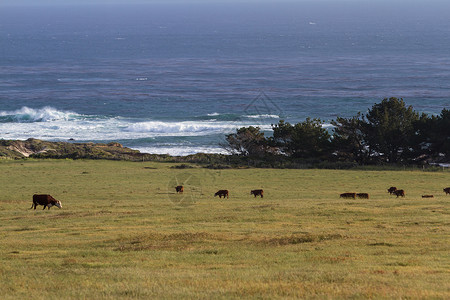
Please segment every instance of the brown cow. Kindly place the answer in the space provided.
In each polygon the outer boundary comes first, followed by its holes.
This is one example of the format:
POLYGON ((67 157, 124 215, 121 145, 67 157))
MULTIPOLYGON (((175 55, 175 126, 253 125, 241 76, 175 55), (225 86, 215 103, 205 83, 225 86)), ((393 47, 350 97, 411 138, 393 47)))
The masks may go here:
POLYGON ((396 187, 391 187, 387 190, 388 192, 388 193, 392 194, 390 195, 394 194, 397 189, 396 187))
POLYGON ((33 203, 30 209, 34 207, 35 210, 37 205, 43 205, 44 207, 44 211, 47 206, 49 210, 51 206, 58 206, 56 207, 62 208, 61 202, 58 200, 57 200, 50 195, 45 194, 41 194, 41 195, 36 194, 34 195, 33 196, 33 203))
POLYGON ((434 196, 432 195, 422 195, 422 198, 434 198, 434 196))
POLYGON ((253 194, 256 199, 257 196, 261 196, 259 197, 263 198, 263 189, 259 189, 255 190, 251 190, 250 196, 251 195, 253 194))
POLYGON ((405 197, 405 191, 403 190, 398 190, 394 191, 394 194, 398 197, 396 198, 400 197, 398 196, 405 197))
POLYGON ((340 193, 340 198, 351 198, 356 199, 356 193, 342 193, 341 195, 340 193))
POLYGON ((450 187, 446 187, 448 188, 444 188, 443 191, 447 194, 445 195, 450 194, 450 187))
POLYGON ((176 186, 175 188, 177 193, 183 193, 184 189, 183 186, 176 186))
POLYGON ((369 199, 369 194, 367 193, 358 193, 355 195, 359 198, 365 199, 369 199))
POLYGON ((223 195, 224 199, 225 197, 229 198, 229 194, 228 190, 219 190, 219 191, 215 193, 214 198, 215 196, 219 196, 220 199, 223 195))

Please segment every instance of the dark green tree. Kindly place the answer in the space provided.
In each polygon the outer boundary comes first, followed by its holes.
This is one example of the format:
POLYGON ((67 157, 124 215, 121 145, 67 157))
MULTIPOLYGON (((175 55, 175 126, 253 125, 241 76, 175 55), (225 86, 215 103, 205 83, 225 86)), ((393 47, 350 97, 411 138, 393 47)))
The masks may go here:
POLYGON ((415 134, 414 124, 419 120, 419 115, 413 109, 411 105, 407 107, 403 99, 393 98, 383 99, 381 103, 375 105, 371 108, 366 116, 367 122, 367 131, 365 132, 368 146, 371 150, 376 152, 381 160, 386 162, 395 163, 399 162, 404 158, 410 156, 410 153, 415 134))
POLYGON ((329 155, 329 151, 331 150, 330 143, 330 135, 327 130, 323 128, 323 122, 319 119, 314 119, 308 118, 304 121, 293 125, 282 120, 278 124, 272 125, 273 131, 273 137, 272 141, 274 146, 278 147, 281 153, 296 158, 323 158, 329 155))
POLYGON ((334 126, 333 133, 332 145, 334 153, 337 157, 340 160, 356 162, 359 164, 365 164, 369 161, 371 153, 366 138, 367 125, 362 118, 361 113, 358 113, 357 115, 351 118, 345 118, 339 117, 331 122, 334 126))
POLYGON ((436 130, 439 134, 437 140, 433 141, 434 145, 434 149, 435 153, 442 153, 446 157, 447 161, 450 156, 450 110, 444 108, 438 118, 436 126, 436 130))
POLYGON ((435 161, 447 161, 450 156, 450 110, 446 109, 443 109, 440 115, 429 117, 425 115, 421 116, 420 120, 416 124, 416 137, 414 145, 414 153, 417 160, 421 159, 435 161))
POLYGON ((236 133, 226 135, 226 143, 220 145, 231 153, 236 155, 258 157, 262 156, 266 153, 267 147, 267 142, 263 132, 261 132, 259 127, 249 126, 251 127, 243 127, 236 130, 236 133))

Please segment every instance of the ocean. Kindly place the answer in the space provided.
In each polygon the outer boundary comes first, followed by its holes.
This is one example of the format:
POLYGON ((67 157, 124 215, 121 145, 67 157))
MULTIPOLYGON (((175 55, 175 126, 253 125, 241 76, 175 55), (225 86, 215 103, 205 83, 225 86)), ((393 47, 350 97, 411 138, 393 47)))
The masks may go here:
POLYGON ((196 153, 225 153, 221 145, 226 135, 243 126, 258 126, 269 136, 272 125, 282 119, 292 123, 301 122, 308 117, 321 119, 327 128, 335 117, 352 117, 358 112, 366 113, 373 105, 388 97, 402 98, 418 112, 437 114, 450 106, 450 5, 443 2, 419 2, 380 3, 319 1, 293 3, 201 4, 92 5, 26 6, 0 6, 0 139, 21 139, 34 138, 52 141, 101 142, 115 141, 146 153, 167 153, 173 155, 186 155, 196 153))

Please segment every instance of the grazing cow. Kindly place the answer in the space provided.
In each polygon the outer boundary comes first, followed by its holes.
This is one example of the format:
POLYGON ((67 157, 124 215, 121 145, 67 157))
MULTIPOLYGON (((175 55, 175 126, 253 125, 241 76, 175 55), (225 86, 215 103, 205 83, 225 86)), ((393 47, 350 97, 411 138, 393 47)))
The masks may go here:
POLYGON ((62 208, 61 202, 58 200, 57 200, 50 195, 45 194, 41 194, 41 195, 36 194, 34 195, 33 196, 33 203, 30 209, 34 207, 35 210, 37 205, 43 205, 44 207, 44 211, 47 206, 49 210, 51 206, 58 206, 56 207, 62 208))
POLYGON ((351 198, 356 199, 356 193, 342 193, 341 195, 340 193, 340 198, 351 198))
POLYGON ((443 191, 447 194, 445 195, 450 194, 450 187, 446 187, 448 188, 444 188, 443 191))
POLYGON ((365 199, 369 199, 369 194, 367 193, 358 193, 355 195, 359 198, 365 199))
POLYGON ((392 194, 390 195, 394 194, 397 189, 396 187, 391 187, 387 190, 388 192, 388 193, 392 194))
POLYGON ((251 190, 250 196, 251 195, 253 194, 256 199, 257 196, 261 196, 259 197, 263 198, 263 189, 259 189, 255 190, 251 190))
POLYGON ((432 195, 422 195, 422 198, 434 198, 434 196, 432 195))
POLYGON ((183 193, 184 189, 183 186, 176 186, 175 188, 177 193, 183 193))
POLYGON ((229 194, 228 190, 219 190, 219 191, 215 193, 214 198, 215 196, 219 196, 220 199, 223 195, 224 199, 225 197, 229 198, 229 194))
POLYGON ((398 197, 396 198, 400 197, 398 196, 405 197, 405 191, 403 190, 397 190, 393 193, 398 197))

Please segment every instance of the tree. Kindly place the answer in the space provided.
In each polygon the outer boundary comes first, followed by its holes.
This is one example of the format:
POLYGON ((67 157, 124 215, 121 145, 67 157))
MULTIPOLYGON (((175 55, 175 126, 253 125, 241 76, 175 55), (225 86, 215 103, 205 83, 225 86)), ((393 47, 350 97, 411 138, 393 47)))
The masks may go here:
POLYGON ((233 154, 244 156, 251 156, 256 157, 264 155, 267 149, 267 142, 263 132, 261 132, 259 127, 249 126, 251 127, 243 127, 236 130, 236 133, 226 135, 226 139, 227 143, 222 145, 224 148, 233 154))
POLYGON ((314 119, 308 118, 304 121, 293 125, 282 120, 278 124, 272 125, 273 131, 273 137, 272 141, 275 146, 278 147, 283 154, 297 158, 322 158, 328 155, 331 148, 330 145, 330 135, 327 130, 322 127, 323 122, 319 119, 314 119))
POLYGON ((338 158, 347 161, 354 161, 360 164, 364 164, 368 162, 370 157, 370 148, 368 147, 366 137, 367 125, 362 118, 360 112, 357 115, 351 118, 345 118, 339 117, 331 122, 334 126, 332 143, 334 152, 338 158))
POLYGON ((450 110, 444 108, 438 118, 435 130, 438 134, 437 138, 434 142, 434 151, 437 153, 442 153, 446 158, 446 159, 450 158, 450 110))
POLYGON ((430 159, 435 161, 438 160, 447 160, 450 156, 450 110, 443 109, 440 115, 430 117, 423 115, 417 123, 416 121, 416 137, 414 150, 416 158, 430 159))
POLYGON ((393 163, 399 162, 403 158, 407 156, 411 148, 412 142, 415 132, 414 125, 419 119, 419 115, 413 110, 412 106, 406 107, 403 99, 393 98, 383 99, 381 103, 375 105, 371 108, 366 116, 367 120, 367 128, 366 137, 369 148, 377 152, 382 160, 393 163))

